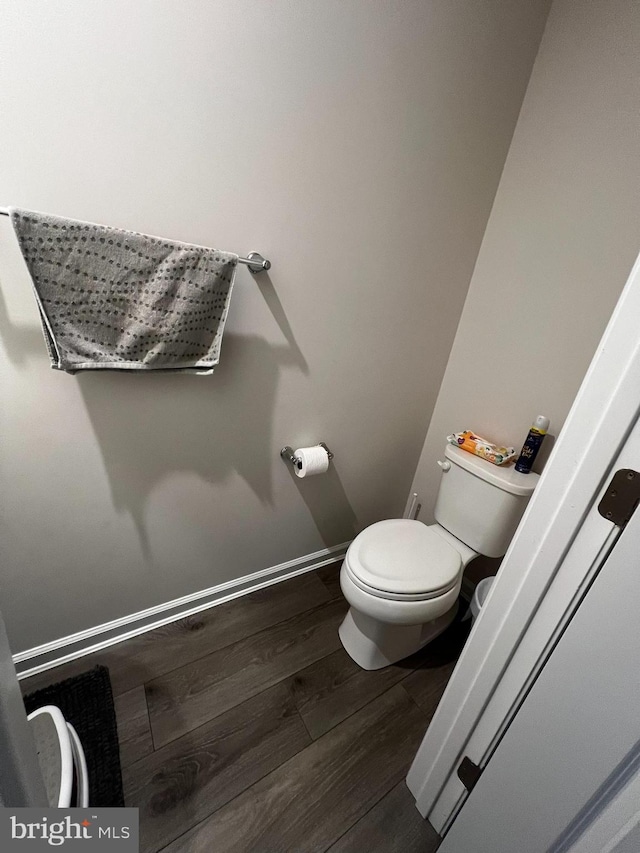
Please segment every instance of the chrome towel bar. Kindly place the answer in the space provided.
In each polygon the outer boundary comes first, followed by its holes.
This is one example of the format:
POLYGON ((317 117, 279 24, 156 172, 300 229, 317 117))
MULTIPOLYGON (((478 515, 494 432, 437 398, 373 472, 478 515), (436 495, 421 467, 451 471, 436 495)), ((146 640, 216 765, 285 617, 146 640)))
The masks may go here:
MULTIPOLYGON (((268 271, 271 267, 271 262, 263 257, 262 255, 256 252, 250 252, 247 257, 238 257, 238 262, 242 264, 247 265, 250 271, 255 274, 264 271, 268 271)), ((9 210, 6 208, 0 208, 0 215, 9 217, 9 210)))

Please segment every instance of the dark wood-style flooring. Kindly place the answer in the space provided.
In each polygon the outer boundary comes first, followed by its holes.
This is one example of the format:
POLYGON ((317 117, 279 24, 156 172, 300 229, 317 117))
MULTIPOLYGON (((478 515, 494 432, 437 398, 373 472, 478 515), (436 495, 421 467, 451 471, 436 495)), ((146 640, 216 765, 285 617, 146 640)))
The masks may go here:
POLYGON ((303 575, 183 619, 21 682, 25 693, 102 663, 109 668, 115 697, 126 804, 140 809, 141 852, 200 853, 212 851, 248 853, 335 853, 436 851, 439 839, 417 811, 403 780, 467 636, 466 626, 458 623, 416 656, 384 670, 364 672, 343 651, 336 631, 347 609, 338 583, 338 564, 303 575))

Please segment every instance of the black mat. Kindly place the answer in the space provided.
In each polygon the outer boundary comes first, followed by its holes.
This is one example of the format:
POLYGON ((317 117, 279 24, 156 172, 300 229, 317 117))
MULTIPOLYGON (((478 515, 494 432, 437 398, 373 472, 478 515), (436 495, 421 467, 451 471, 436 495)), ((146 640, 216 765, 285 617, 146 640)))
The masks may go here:
POLYGON ((102 666, 98 666, 90 671, 39 690, 24 697, 25 709, 30 713, 40 707, 51 704, 60 708, 66 720, 72 724, 77 732, 85 752, 89 778, 89 802, 90 806, 123 807, 124 802, 115 711, 108 669, 102 666))

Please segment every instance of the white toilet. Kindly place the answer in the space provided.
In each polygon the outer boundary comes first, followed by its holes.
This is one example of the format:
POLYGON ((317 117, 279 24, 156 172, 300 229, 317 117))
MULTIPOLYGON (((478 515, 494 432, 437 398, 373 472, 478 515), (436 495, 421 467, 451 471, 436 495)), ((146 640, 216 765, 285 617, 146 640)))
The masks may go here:
POLYGON ((409 656, 441 633, 455 617, 463 572, 468 563, 477 556, 500 557, 504 555, 539 478, 535 473, 523 474, 510 467, 502 468, 452 445, 446 445, 444 462, 438 462, 442 472, 435 512, 436 524, 428 526, 418 520, 392 519, 372 524, 355 538, 347 551, 340 575, 341 589, 351 607, 338 632, 345 650, 358 665, 367 670, 379 669, 409 656))

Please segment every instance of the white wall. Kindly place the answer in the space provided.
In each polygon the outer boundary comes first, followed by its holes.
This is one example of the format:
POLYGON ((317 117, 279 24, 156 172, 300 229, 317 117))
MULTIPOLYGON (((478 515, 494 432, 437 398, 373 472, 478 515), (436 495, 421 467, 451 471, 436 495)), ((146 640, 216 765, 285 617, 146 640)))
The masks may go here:
POLYGON ((551 433, 557 436, 640 248, 640 109, 640 5, 634 0, 593 0, 554 0, 477 261, 451 355, 435 407, 413 486, 423 497, 422 519, 430 521, 438 483, 437 466, 447 434, 468 427, 497 441, 521 446, 533 417, 540 413, 551 417, 551 433))
POLYGON ((219 367, 213 377, 95 374, 73 377, 50 371, 28 280, 7 221, 0 222, 1 452, 2 518, 2 603, 14 651, 345 541, 371 521, 401 512, 444 370, 475 260, 549 6, 544 0, 324 0, 318 3, 251 0, 113 0, 5 1, 0 36, 0 204, 13 204, 236 251, 259 250, 274 263, 269 278, 239 272, 219 367), (335 468, 329 476, 300 483, 277 455, 282 444, 304 445, 322 439, 335 451, 335 468))

